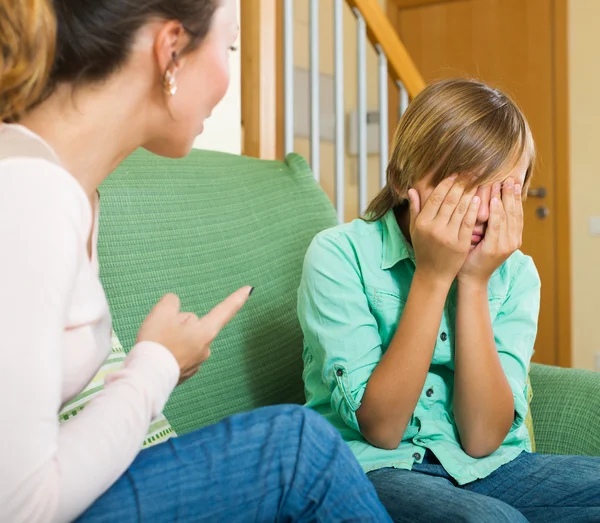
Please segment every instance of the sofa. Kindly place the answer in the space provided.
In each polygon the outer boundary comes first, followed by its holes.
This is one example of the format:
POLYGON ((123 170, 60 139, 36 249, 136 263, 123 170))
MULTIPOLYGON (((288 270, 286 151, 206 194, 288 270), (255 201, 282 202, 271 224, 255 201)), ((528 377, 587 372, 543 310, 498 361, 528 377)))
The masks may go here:
MULTIPOLYGON (((198 374, 176 389, 163 412, 179 436, 233 414, 266 405, 303 402, 302 367, 302 336, 296 316, 296 295, 305 250, 316 233, 336 224, 335 211, 302 157, 291 153, 284 162, 270 161, 197 150, 182 160, 163 159, 141 150, 126 160, 101 188, 101 211, 99 245, 101 276, 113 315, 114 329, 127 351, 134 343, 137 331, 144 317, 163 294, 173 292, 181 296, 182 308, 202 315, 231 292, 246 284, 256 288, 251 299, 213 344, 211 357, 198 374)), ((600 373, 532 364, 530 374, 533 392, 531 407, 537 450, 544 453, 600 455, 600 373)))

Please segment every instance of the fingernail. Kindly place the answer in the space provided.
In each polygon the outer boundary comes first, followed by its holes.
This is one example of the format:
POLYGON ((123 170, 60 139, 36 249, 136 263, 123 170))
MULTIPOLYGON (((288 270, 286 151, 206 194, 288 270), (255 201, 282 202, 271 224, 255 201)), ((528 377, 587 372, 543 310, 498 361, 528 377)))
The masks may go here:
POLYGON ((512 188, 514 187, 514 183, 512 179, 510 179, 506 181, 506 187, 508 188, 512 188))
POLYGON ((497 192, 498 191, 500 190, 500 183, 496 182, 493 186, 493 190, 497 192))
POLYGON ((515 193, 517 194, 521 194, 522 188, 520 184, 515 184, 514 189, 515 193))
POLYGON ((480 198, 478 196, 474 196, 472 201, 473 201, 474 204, 479 204, 480 202, 480 198))
POLYGON ((250 292, 249 290, 249 295, 250 297, 253 293, 255 289, 255 287, 251 287, 250 292))
POLYGON ((452 174, 454 175, 449 176, 449 179, 453 181, 454 180, 459 176, 456 174, 452 174))

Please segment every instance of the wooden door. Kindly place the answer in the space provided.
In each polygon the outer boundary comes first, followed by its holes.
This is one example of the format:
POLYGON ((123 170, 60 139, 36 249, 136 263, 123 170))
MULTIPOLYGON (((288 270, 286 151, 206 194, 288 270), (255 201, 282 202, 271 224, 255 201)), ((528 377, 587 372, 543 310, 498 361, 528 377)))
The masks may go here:
POLYGON ((566 81, 560 77, 560 68, 566 77, 566 31, 557 30, 565 21, 556 18, 564 15, 557 10, 557 0, 458 0, 433 2, 429 0, 388 0, 389 15, 408 51, 427 82, 448 77, 471 77, 479 79, 510 94, 524 111, 532 129, 538 152, 538 162, 531 187, 545 197, 530 197, 525 205, 525 226, 523 251, 533 257, 542 281, 542 304, 534 361, 549 364, 570 365, 570 334, 568 214, 568 195, 563 192, 568 177, 565 144, 558 141, 566 139, 566 81))

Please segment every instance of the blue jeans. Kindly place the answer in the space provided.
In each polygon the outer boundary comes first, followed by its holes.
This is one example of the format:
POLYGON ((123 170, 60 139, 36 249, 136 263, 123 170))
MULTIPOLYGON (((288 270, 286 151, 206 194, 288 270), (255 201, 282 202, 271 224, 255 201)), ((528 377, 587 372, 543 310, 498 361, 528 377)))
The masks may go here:
POLYGON ((375 486, 380 498, 395 522, 442 522, 446 523, 461 522, 486 523, 507 522, 514 523, 535 522, 546 523, 600 523, 600 457, 563 456, 522 453, 513 461, 504 465, 487 477, 461 487, 449 476, 430 451, 422 464, 415 465, 412 471, 388 468, 371 472, 367 475, 375 486))
POLYGON ((336 522, 341 521, 368 522, 391 522, 375 491, 345 443, 327 421, 311 411, 298 406, 280 406, 266 408, 230 417, 217 424, 141 452, 129 469, 78 521, 86 523, 115 522, 212 522, 336 522))

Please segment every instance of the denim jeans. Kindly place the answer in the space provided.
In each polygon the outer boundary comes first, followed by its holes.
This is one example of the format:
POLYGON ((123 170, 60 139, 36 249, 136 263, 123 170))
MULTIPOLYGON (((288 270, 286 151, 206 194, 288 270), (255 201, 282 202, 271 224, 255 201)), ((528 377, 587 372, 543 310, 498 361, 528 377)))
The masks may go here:
POLYGON ((487 477, 461 487, 450 477, 432 454, 428 452, 423 464, 415 465, 412 471, 388 468, 370 472, 368 476, 375 486, 380 498, 395 522, 437 522, 452 523, 456 522, 493 523, 501 522, 522 523, 528 521, 532 523, 600 523, 600 457, 563 456, 522 453, 513 461, 504 465, 487 477))
POLYGON ((84 523, 117 522, 212 522, 347 522, 390 522, 389 517, 378 499, 375 491, 347 446, 329 423, 313 412, 298 406, 281 406, 265 408, 231 417, 217 424, 141 452, 129 469, 79 520, 84 523))

